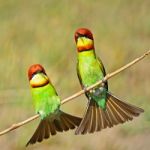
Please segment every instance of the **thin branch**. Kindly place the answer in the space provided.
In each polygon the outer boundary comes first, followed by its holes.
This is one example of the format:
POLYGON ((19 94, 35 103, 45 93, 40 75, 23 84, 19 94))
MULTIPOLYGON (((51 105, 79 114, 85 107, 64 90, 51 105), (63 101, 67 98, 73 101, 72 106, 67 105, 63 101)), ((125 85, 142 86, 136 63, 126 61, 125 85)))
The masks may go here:
MULTIPOLYGON (((101 80, 97 82, 91 86, 87 88, 86 89, 87 92, 88 91, 92 89, 103 82, 104 82, 117 74, 130 67, 141 60, 145 58, 143 57, 145 57, 150 54, 150 50, 146 52, 142 55, 131 62, 122 67, 111 73, 109 73, 104 77, 103 81, 101 80)), ((85 92, 85 90, 82 90, 69 97, 63 100, 62 100, 61 104, 63 104, 81 95, 85 92)))
POLYGON ((1 136, 7 133, 20 127, 38 118, 39 117, 38 113, 37 115, 34 115, 34 116, 27 119, 21 122, 14 124, 13 124, 8 128, 4 130, 1 132, 0 131, 0 136, 1 136))
MULTIPOLYGON (((64 99, 61 101, 61 105, 62 105, 76 98, 85 93, 85 91, 88 91, 92 89, 98 85, 99 85, 109 79, 121 72, 132 66, 136 63, 140 61, 150 54, 150 50, 146 52, 142 55, 126 65, 111 73, 109 73, 105 76, 103 80, 101 80, 89 87, 85 90, 82 90, 76 93, 69 97, 64 99)), ((37 115, 33 115, 35 116, 29 118, 24 121, 11 125, 10 127, 6 129, 1 132, 0 131, 0 136, 1 136, 7 133, 20 127, 38 118, 39 117, 38 113, 37 115)))

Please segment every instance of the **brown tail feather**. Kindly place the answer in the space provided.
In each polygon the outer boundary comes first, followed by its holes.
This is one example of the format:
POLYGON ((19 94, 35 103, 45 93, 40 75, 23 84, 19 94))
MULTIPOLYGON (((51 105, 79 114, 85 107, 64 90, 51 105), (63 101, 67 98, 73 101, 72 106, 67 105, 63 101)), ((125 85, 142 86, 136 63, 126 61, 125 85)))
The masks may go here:
MULTIPOLYGON (((42 137, 46 139, 49 138, 50 134, 50 130, 49 125, 47 122, 45 125, 45 129, 44 134, 46 136, 42 137)), ((44 125, 43 126, 44 128, 44 125)))
POLYGON ((60 132, 64 132, 63 131, 62 125, 60 125, 59 121, 55 119, 54 122, 56 130, 56 131, 60 132))
MULTIPOLYGON (((97 112, 97 130, 95 131, 100 131, 101 129, 101 118, 100 120, 101 115, 98 108, 97 110, 96 108, 97 112)), ((96 105, 95 107, 97 107, 96 105)))
POLYGON ((92 109, 92 114, 93 120, 91 126, 91 130, 92 134, 96 129, 97 127, 97 110, 93 108, 97 107, 96 106, 96 105, 95 103, 92 109))
POLYGON ((55 135, 56 135, 56 131, 55 124, 49 121, 49 125, 51 134, 52 136, 55 135))
POLYGON ((57 134, 57 132, 69 131, 67 130, 72 129, 74 129, 77 125, 78 127, 81 121, 81 118, 70 115, 61 111, 60 111, 58 115, 55 116, 57 117, 51 118, 53 117, 48 117, 42 120, 41 121, 32 137, 31 138, 27 143, 26 146, 28 146, 30 144, 34 144, 34 143, 43 141, 43 139, 46 139, 50 137, 51 134, 52 136, 57 134))
POLYGON ((104 110, 98 106, 94 100, 90 100, 85 114, 78 128, 76 129, 75 134, 81 134, 92 133, 96 131, 100 131, 100 130, 108 127, 112 127, 115 125, 126 122, 126 121, 134 119, 132 118, 140 115, 140 113, 144 112, 144 110, 135 106, 122 101, 117 98, 109 93, 108 92, 107 98, 106 109, 104 110))
POLYGON ((89 131, 87 130, 90 130, 91 126, 92 118, 93 106, 94 108, 93 104, 95 103, 92 103, 89 101, 91 103, 87 104, 91 107, 88 107, 88 113, 86 113, 84 118, 86 118, 82 120, 82 122, 83 126, 80 126, 80 128, 81 134, 85 134, 89 131))

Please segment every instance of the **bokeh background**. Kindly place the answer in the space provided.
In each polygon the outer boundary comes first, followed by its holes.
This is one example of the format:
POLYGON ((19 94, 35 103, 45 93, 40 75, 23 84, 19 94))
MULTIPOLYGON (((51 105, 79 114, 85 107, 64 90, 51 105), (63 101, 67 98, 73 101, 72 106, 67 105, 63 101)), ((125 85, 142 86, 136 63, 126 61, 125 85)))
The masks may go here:
MULTIPOLYGON (((95 40, 96 53, 101 57, 105 65, 107 72, 113 71, 124 65, 140 55, 150 48, 150 0, 144 0, 81 0, 72 1, 70 0, 18 0, 0 0, 0 90, 0 129, 1 131, 12 124, 23 120, 35 114, 32 102, 27 75, 27 71, 30 65, 34 63, 39 63, 43 65, 62 99, 71 95, 81 89, 76 74, 76 48, 74 40, 74 33, 77 28, 82 27, 86 27, 92 30, 95 40)), ((26 148, 39 150, 45 149, 60 150, 96 150, 100 149, 105 150, 148 150, 150 146, 150 58, 148 57, 132 67, 109 80, 109 87, 113 93, 122 99, 145 109, 145 113, 131 122, 108 129, 103 130, 97 133, 83 136, 75 136, 73 131, 57 135, 41 143, 26 148)), ((39 121, 38 119, 12 132, 0 137, 0 149, 7 150, 21 150, 25 149, 25 145, 33 133, 39 121)), ((81 96, 61 107, 62 109, 76 115, 82 116, 85 109, 87 100, 85 96, 81 96)))

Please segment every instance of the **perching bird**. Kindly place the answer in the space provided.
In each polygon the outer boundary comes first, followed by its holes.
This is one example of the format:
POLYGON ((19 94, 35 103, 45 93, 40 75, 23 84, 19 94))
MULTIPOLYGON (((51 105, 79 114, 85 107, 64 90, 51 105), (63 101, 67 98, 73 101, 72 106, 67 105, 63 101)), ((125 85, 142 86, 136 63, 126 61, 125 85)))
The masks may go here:
POLYGON ((81 118, 73 116, 64 112, 60 110, 60 99, 54 87, 50 81, 43 67, 39 64, 35 64, 30 67, 28 71, 28 76, 32 95, 36 113, 38 113, 40 116, 41 120, 35 132, 29 141, 27 142, 26 146, 30 145, 28 144, 33 144, 37 142, 40 142, 44 139, 46 139, 50 137, 51 135, 55 135, 57 131, 60 132, 66 131, 70 129, 73 129, 80 124, 81 120, 81 118))
MULTIPOLYGON (((82 120, 78 128, 76 129, 75 134, 81 134, 92 133, 96 131, 99 131, 104 128, 111 127, 120 123, 123 123, 129 120, 133 120, 133 117, 139 116, 140 112, 141 113, 145 111, 142 109, 122 101, 113 95, 108 91, 108 85, 107 81, 102 84, 96 87, 92 90, 85 92, 86 96, 88 99, 88 105, 86 111, 82 120)), ((91 31, 85 28, 79 28, 75 33, 75 40, 77 48, 78 53, 77 58, 78 56, 77 69, 77 74, 81 85, 83 89, 85 89, 98 81, 103 79, 106 74, 105 69, 102 62, 96 55, 94 47, 94 40, 91 31)))

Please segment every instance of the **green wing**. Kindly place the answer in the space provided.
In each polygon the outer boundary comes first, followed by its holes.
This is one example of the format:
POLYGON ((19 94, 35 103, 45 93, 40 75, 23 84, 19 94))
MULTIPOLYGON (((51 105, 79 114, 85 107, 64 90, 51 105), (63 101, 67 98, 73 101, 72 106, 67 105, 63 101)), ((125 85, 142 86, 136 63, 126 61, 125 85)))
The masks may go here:
MULTIPOLYGON (((106 74, 106 72, 103 64, 100 58, 98 56, 97 59, 99 61, 97 61, 99 64, 100 68, 103 73, 104 77, 106 74)), ((76 66, 77 74, 77 75, 79 79, 80 85, 81 83, 82 88, 84 88, 84 86, 82 82, 82 80, 80 74, 78 62, 77 63, 77 68, 76 66)), ((106 80, 106 88, 108 88, 108 84, 106 80)))
POLYGON ((84 86, 82 82, 81 75, 80 77, 79 65, 78 66, 79 63, 77 61, 77 68, 76 66, 77 74, 78 78, 81 86, 83 90, 84 86))
POLYGON ((100 58, 98 56, 97 58, 100 68, 102 71, 105 77, 106 73, 106 72, 103 64, 100 58))
MULTIPOLYGON (((98 56, 97 58, 98 62, 101 70, 102 70, 104 76, 106 76, 106 72, 103 64, 100 58, 98 56)), ((106 80, 105 85, 106 89, 108 89, 108 82, 106 80)))

